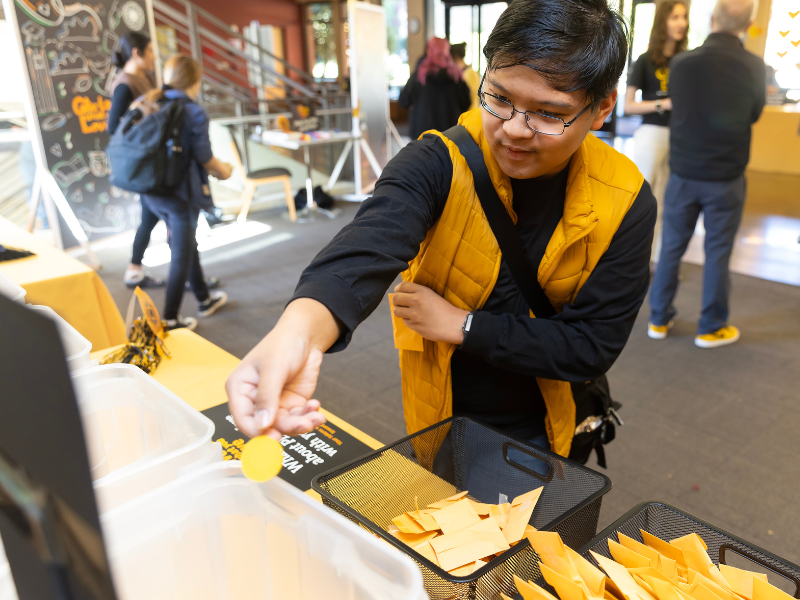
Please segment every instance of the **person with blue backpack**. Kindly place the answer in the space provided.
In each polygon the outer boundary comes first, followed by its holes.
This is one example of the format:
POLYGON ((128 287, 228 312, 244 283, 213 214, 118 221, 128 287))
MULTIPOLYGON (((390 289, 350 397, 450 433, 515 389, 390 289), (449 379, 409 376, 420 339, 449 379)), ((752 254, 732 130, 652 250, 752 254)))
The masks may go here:
POLYGON ((168 227, 171 258, 163 317, 169 329, 186 328, 193 330, 198 325, 195 318, 181 316, 179 312, 187 278, 198 302, 198 317, 209 317, 226 304, 228 295, 222 290, 210 291, 203 275, 195 236, 200 211, 213 209, 208 178, 209 173, 221 180, 229 178, 232 172, 232 165, 213 157, 209 135, 209 118, 203 108, 194 101, 200 93, 202 78, 202 66, 190 56, 179 54, 172 57, 164 64, 164 88, 149 91, 123 119, 107 150, 112 166, 112 185, 141 193, 142 202, 168 227))

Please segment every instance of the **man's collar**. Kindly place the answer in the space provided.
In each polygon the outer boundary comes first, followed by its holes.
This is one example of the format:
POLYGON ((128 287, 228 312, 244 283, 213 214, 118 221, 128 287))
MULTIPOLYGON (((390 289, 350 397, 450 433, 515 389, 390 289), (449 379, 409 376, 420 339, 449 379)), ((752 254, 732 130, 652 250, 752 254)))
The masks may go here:
POLYGON ((726 32, 714 32, 708 36, 703 45, 706 46, 729 47, 743 47, 743 44, 740 38, 733 34, 726 32))

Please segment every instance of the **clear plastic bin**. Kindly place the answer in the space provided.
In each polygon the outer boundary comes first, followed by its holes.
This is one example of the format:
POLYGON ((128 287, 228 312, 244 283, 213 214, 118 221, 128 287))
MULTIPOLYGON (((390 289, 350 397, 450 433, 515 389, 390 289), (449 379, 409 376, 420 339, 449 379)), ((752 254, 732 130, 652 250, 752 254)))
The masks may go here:
POLYGON ((95 367, 73 374, 73 384, 83 420, 91 471, 100 512, 105 512, 174 480, 191 469, 223 458, 220 443, 211 441, 214 430, 213 422, 194 409, 137 367, 123 364, 95 367))
POLYGON ((116 590, 119 600, 217 600, 221 598, 245 598, 255 600, 309 600, 319 598, 330 600, 427 600, 420 571, 409 558, 280 479, 258 484, 244 478, 239 461, 226 461, 200 469, 152 493, 100 517, 116 590))
POLYGON ((64 348, 67 365, 71 373, 97 365, 97 361, 93 361, 90 357, 90 353, 93 345, 75 329, 54 311, 46 306, 30 305, 27 307, 39 313, 55 322, 64 348))
POLYGON ((0 271, 0 293, 13 300, 21 304, 25 304, 24 298, 26 294, 26 290, 20 286, 6 275, 0 271))

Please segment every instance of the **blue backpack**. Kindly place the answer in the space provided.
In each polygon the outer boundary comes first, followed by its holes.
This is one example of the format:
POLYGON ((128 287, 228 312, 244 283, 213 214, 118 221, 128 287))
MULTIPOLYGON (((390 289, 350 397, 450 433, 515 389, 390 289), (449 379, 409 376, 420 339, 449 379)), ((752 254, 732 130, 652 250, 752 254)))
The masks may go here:
POLYGON ((111 165, 110 183, 124 190, 145 194, 169 196, 184 182, 186 170, 190 161, 186 160, 181 140, 181 134, 184 118, 184 107, 188 99, 181 98, 173 100, 162 99, 159 103, 159 110, 146 116, 139 108, 128 111, 111 139, 106 151, 111 165))

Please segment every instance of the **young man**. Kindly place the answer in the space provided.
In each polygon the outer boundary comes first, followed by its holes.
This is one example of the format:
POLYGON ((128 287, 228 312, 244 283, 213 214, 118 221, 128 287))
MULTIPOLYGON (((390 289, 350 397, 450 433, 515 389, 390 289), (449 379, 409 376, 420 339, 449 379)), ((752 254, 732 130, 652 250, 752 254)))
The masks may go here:
POLYGON ((534 319, 503 258, 474 189, 472 175, 456 146, 439 133, 429 133, 406 147, 387 165, 373 195, 303 273, 293 298, 276 326, 229 377, 227 388, 231 413, 244 433, 295 434, 319 423, 318 402, 311 399, 324 352, 344 350, 358 324, 373 311, 399 272, 405 281, 395 288, 395 315, 424 339, 424 351, 400 350, 406 428, 412 433, 455 414, 469 416, 567 456, 575 429, 575 407, 568 381, 585 381, 605 374, 623 349, 649 284, 649 257, 657 204, 633 163, 588 133, 600 127, 617 102, 616 85, 627 56, 626 30, 621 17, 600 0, 515 0, 501 17, 486 44, 487 73, 481 89, 481 108, 464 114, 460 121, 479 145, 496 190, 516 224, 531 266, 558 315, 549 319, 534 319))
POLYGON ((756 0, 719 0, 712 14, 712 32, 702 46, 678 56, 673 60, 670 84, 670 90, 674 106, 670 128, 670 175, 665 194, 663 224, 663 244, 650 298, 651 314, 648 335, 654 339, 665 339, 676 312, 672 303, 677 290, 680 261, 691 239, 700 211, 704 213, 705 239, 705 257, 702 307, 695 343, 700 348, 713 348, 735 343, 740 337, 739 329, 728 324, 730 279, 729 262, 744 206, 746 182, 744 173, 749 159, 752 125, 758 120, 766 100, 766 68, 763 60, 745 50, 742 40, 755 15, 756 0))

